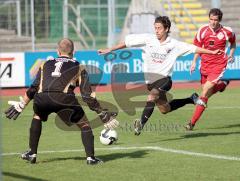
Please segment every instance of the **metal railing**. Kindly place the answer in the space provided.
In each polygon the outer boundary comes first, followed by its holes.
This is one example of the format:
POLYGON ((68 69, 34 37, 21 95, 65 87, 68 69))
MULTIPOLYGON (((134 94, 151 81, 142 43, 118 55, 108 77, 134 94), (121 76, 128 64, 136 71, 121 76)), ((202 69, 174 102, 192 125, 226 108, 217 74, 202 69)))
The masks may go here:
MULTIPOLYGON (((7 0, 9 1, 0 2, 0 9, 3 8, 7 7, 8 6, 14 4, 12 5, 16 4, 16 28, 17 34, 18 36, 22 36, 21 25, 21 15, 20 0, 7 0)), ((10 25, 11 26, 10 22, 13 22, 9 20, 10 13, 11 13, 13 12, 8 12, 8 17, 7 22, 8 20, 8 26, 10 25)), ((9 27, 7 27, 8 30, 9 27)))
POLYGON ((67 3, 69 4, 65 4, 63 8, 64 13, 63 26, 64 36, 67 37, 68 35, 68 25, 70 25, 76 33, 80 40, 80 43, 84 48, 89 49, 90 47, 85 38, 82 34, 81 32, 81 28, 83 28, 86 32, 87 34, 90 38, 92 42, 92 44, 91 48, 95 49, 96 47, 96 40, 93 34, 88 27, 81 17, 80 14, 80 5, 76 6, 78 7, 76 8, 71 4, 67 3), (72 11, 76 16, 76 23, 73 22, 68 20, 68 9, 71 9, 72 11))

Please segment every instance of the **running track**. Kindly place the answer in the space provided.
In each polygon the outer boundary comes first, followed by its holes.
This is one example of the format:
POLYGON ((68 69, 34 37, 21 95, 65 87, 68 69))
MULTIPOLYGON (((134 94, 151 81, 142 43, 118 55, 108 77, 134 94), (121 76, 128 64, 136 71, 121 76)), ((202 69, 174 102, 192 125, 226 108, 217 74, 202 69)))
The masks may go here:
MULTIPOLYGON (((16 96, 25 94, 26 88, 12 88, 10 89, 0 89, 0 95, 3 96, 16 96)), ((185 83, 173 83, 173 85, 172 89, 188 89, 186 88, 193 89, 199 89, 201 85, 200 84, 199 82, 187 82, 189 83, 183 82, 185 83)), ((97 92, 111 92, 112 90, 112 89, 111 85, 102 85, 94 87, 94 90, 97 92)), ((118 84, 120 85, 115 85, 115 90, 121 91, 122 90, 130 89, 136 87, 142 87, 142 88, 139 89, 143 89, 143 87, 141 85, 135 85, 131 84, 126 86, 124 85, 118 84)), ((229 88, 235 88, 239 87, 240 89, 240 80, 234 81, 236 80, 232 81, 231 81, 228 87, 229 88)), ((79 90, 80 89, 77 89, 77 93, 79 90)))

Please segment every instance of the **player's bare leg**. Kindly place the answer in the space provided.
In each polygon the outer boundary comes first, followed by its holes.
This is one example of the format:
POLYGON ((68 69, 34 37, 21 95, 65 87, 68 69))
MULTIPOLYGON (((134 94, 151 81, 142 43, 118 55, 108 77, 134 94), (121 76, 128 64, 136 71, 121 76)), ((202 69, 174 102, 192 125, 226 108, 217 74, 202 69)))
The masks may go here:
POLYGON ((213 93, 213 94, 219 92, 224 92, 226 88, 230 82, 229 80, 222 80, 218 81, 218 83, 214 86, 213 93))
POLYGON ((197 93, 194 93, 189 97, 181 99, 173 99, 173 100, 166 98, 168 97, 170 97, 166 95, 170 93, 166 92, 165 97, 164 96, 160 97, 158 101, 157 100, 157 105, 161 113, 165 114, 172 111, 177 110, 177 109, 182 107, 186 105, 187 104, 196 104, 197 101, 199 97, 197 93))
POLYGON ((168 99, 166 93, 168 92, 164 91, 161 91, 159 95, 159 97, 157 101, 156 100, 156 104, 158 108, 161 113, 165 114, 171 111, 171 108, 169 104, 168 103, 168 99))

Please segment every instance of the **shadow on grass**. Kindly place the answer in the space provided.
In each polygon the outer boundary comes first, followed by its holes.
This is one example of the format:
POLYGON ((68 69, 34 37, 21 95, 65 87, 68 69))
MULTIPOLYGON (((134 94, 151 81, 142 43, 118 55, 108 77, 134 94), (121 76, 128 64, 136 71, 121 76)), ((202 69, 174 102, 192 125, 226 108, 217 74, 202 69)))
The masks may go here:
POLYGON ((211 133, 200 133, 188 134, 181 136, 184 138, 190 138, 201 137, 216 136, 223 136, 235 134, 240 134, 239 130, 238 132, 225 132, 211 133))
MULTIPOLYGON (((118 159, 127 158, 143 158, 147 153, 148 155, 148 151, 144 150, 141 150, 132 152, 124 153, 113 153, 101 155, 96 155, 105 162, 106 162, 118 159)), ((44 163, 59 161, 74 160, 86 160, 86 158, 85 157, 75 156, 70 156, 72 157, 57 158, 53 158, 42 161, 37 162, 41 164, 44 163)))
POLYGON ((229 135, 240 134, 240 132, 238 131, 236 132, 223 132, 213 133, 209 132, 201 133, 189 133, 181 136, 177 138, 164 139, 160 141, 171 141, 185 139, 198 138, 202 137, 215 136, 224 136, 229 135))
POLYGON ((209 129, 219 129, 232 128, 240 128, 240 124, 231 124, 233 125, 228 125, 220 127, 206 128, 209 129))
POLYGON ((99 158, 103 159, 105 162, 114 160, 124 158, 143 158, 147 153, 148 155, 148 151, 146 150, 138 150, 140 151, 135 151, 128 153, 130 152, 126 153, 115 153, 104 155, 100 155, 99 158))
POLYGON ((11 177, 13 178, 10 180, 14 180, 14 178, 25 180, 32 181, 48 181, 46 179, 42 179, 33 177, 20 174, 9 172, 3 172, 1 173, 5 176, 11 177))
POLYGON ((67 157, 59 158, 61 157, 55 158, 50 158, 46 160, 41 160, 40 162, 40 160, 36 163, 41 164, 51 162, 60 161, 75 160, 83 160, 87 159, 84 157, 77 156, 73 157, 67 157))

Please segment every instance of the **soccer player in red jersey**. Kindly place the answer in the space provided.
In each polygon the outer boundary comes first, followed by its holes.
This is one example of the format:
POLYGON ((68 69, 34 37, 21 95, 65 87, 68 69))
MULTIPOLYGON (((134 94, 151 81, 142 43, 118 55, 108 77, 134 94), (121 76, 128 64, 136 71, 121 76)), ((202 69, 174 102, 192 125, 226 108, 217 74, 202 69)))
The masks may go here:
POLYGON ((195 53, 192 64, 190 70, 190 74, 194 71, 196 67, 196 63, 199 56, 201 57, 201 66, 200 70, 201 76, 202 91, 201 95, 198 100, 192 117, 190 121, 186 126, 186 130, 192 130, 196 123, 200 118, 204 110, 206 109, 208 100, 212 95, 218 92, 223 92, 229 83, 228 79, 224 81, 221 79, 226 68, 228 62, 234 62, 234 52, 236 48, 236 38, 234 33, 230 27, 226 27, 220 24, 223 14, 221 10, 216 8, 212 8, 209 13, 209 24, 200 27, 196 35, 194 40, 194 44, 199 47, 205 48, 209 50, 213 50, 220 49, 226 53, 216 55, 206 54, 201 54, 195 53), (226 54, 227 46, 228 41, 230 44, 230 51, 229 55, 226 54))

